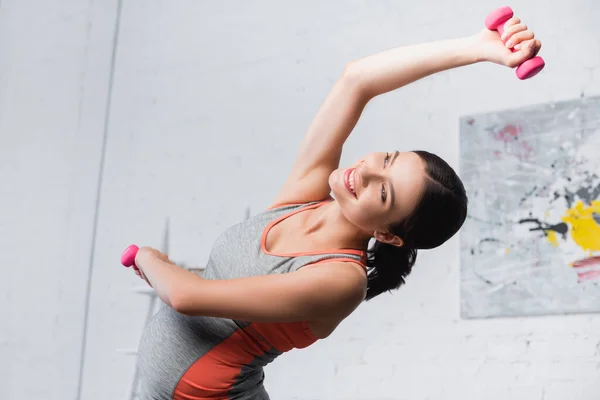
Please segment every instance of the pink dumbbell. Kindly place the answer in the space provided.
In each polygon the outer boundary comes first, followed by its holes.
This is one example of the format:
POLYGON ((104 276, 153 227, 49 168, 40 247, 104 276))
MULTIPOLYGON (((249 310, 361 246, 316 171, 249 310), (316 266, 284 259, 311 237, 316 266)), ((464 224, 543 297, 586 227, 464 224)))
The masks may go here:
MULTIPOLYGON (((510 7, 506 6, 497 9, 488 15, 488 16, 485 20, 486 27, 491 30, 497 30, 500 35, 502 35, 504 31, 504 24, 514 15, 513 11, 510 7)), ((516 72, 517 77, 522 80, 528 79, 534 76, 544 68, 545 64, 544 60, 541 57, 537 56, 525 61, 517 67, 516 72)), ((510 50, 514 52, 516 50, 512 49, 510 50)))
POLYGON ((121 257, 121 262, 123 266, 128 267, 134 267, 134 269, 137 269, 137 266, 135 264, 135 258, 139 249, 139 247, 135 245, 130 245, 130 246, 126 248, 121 257))

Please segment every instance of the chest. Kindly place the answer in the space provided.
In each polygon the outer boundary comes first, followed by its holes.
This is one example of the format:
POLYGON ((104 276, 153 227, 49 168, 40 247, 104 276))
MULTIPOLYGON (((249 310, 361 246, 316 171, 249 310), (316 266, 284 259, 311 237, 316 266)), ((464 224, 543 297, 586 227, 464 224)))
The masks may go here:
POLYGON ((311 230, 307 221, 311 216, 312 210, 307 210, 302 212, 280 218, 270 223, 264 230, 261 243, 263 251, 268 254, 282 256, 300 256, 304 255, 317 254, 330 251, 333 247, 328 239, 317 229, 311 230))
MULTIPOLYGON (((260 215, 232 226, 219 235, 213 244, 205 272, 205 278, 210 279, 228 279, 288 272, 297 268, 297 264, 303 260, 297 260, 292 257, 282 256, 278 254, 271 254, 265 250, 265 239, 273 236, 266 234, 277 220, 271 214, 260 215)), ((277 235, 278 242, 292 248, 287 240, 289 232, 295 231, 292 227, 282 226, 283 230, 278 230, 277 235)))
POLYGON ((261 244, 263 249, 267 254, 284 255, 294 255, 308 252, 313 250, 314 244, 314 240, 302 232, 304 219, 302 214, 297 214, 284 219, 274 221, 264 230, 261 244))

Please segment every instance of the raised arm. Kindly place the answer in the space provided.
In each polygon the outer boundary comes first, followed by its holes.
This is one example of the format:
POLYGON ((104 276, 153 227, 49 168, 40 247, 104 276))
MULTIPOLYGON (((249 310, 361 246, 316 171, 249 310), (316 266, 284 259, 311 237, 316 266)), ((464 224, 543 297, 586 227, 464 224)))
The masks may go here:
POLYGON ((148 282, 166 304, 182 314, 226 318, 256 322, 284 322, 307 321, 311 322, 341 320, 351 313, 364 299, 366 292, 366 275, 363 268, 358 265, 351 267, 345 263, 320 264, 319 268, 306 268, 292 273, 250 277, 227 280, 206 280, 170 262, 165 255, 152 248, 141 248, 136 257, 136 264, 148 282))
POLYGON ((327 197, 330 191, 328 180, 330 173, 338 168, 343 145, 356 125, 366 105, 372 98, 405 86, 417 80, 438 72, 483 61, 488 61, 511 67, 515 67, 539 51, 540 43, 533 39, 534 35, 517 17, 506 22, 505 41, 512 39, 511 46, 521 46, 519 51, 512 53, 497 33, 486 29, 475 35, 457 39, 445 40, 390 49, 349 63, 318 111, 302 142, 291 172, 274 202, 275 204, 290 203, 301 203, 321 200, 327 197))

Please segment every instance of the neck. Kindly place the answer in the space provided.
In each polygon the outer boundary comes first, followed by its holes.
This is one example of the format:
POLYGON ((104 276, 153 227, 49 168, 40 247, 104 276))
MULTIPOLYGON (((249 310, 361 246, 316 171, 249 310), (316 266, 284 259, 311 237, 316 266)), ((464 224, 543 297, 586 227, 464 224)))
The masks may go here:
POLYGON ((369 242, 372 236, 369 232, 363 230, 353 224, 342 214, 337 201, 332 201, 324 204, 316 209, 308 215, 305 224, 305 229, 306 233, 315 233, 333 248, 341 248, 361 250, 366 250, 369 242))

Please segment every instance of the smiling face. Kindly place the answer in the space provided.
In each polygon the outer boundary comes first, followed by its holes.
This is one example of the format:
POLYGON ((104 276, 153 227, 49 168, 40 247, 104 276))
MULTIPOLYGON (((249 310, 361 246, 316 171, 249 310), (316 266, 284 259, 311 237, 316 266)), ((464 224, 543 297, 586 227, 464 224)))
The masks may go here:
POLYGON ((329 178, 329 183, 333 194, 344 216, 357 227, 370 232, 381 231, 387 231, 391 225, 400 222, 411 214, 416 207, 425 187, 426 173, 425 164, 419 155, 413 152, 378 152, 369 154, 351 167, 346 169, 341 168, 333 171, 329 178))

